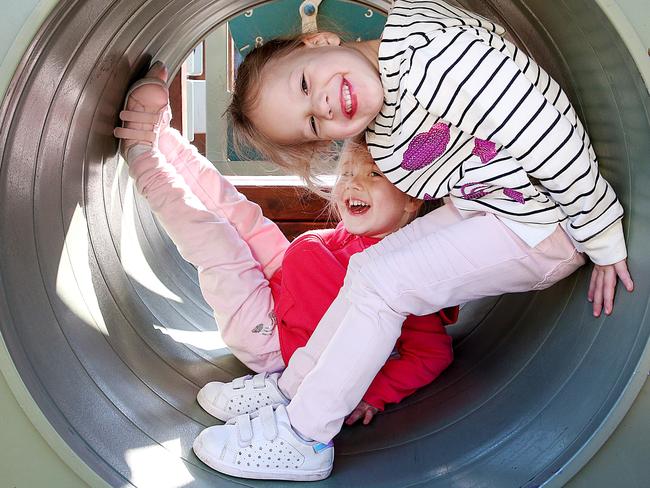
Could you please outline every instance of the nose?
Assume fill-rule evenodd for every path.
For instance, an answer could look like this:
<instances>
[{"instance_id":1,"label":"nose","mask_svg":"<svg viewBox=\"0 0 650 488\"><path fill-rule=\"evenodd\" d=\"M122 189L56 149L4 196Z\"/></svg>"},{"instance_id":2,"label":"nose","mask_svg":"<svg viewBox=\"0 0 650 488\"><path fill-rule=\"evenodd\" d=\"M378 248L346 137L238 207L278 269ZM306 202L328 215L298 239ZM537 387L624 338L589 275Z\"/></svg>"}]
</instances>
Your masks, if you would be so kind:
<instances>
[{"instance_id":1,"label":"nose","mask_svg":"<svg viewBox=\"0 0 650 488\"><path fill-rule=\"evenodd\" d=\"M348 179L348 187L352 189L359 190L363 189L362 188L362 183L361 178L359 174L355 174L357 175L354 175Z\"/></svg>"},{"instance_id":2,"label":"nose","mask_svg":"<svg viewBox=\"0 0 650 488\"><path fill-rule=\"evenodd\" d=\"M314 94L312 101L312 111L314 115L318 118L328 120L332 119L333 115L329 101L329 97L326 93L322 92L318 94Z\"/></svg>"}]
</instances>

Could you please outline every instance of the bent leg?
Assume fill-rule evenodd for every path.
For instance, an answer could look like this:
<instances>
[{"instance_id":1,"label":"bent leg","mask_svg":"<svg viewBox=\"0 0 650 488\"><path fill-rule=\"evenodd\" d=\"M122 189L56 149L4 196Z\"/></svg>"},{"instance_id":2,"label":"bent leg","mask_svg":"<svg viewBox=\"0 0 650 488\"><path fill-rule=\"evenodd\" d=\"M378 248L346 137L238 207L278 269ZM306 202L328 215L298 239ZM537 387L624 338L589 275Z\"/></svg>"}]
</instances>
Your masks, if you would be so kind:
<instances>
[{"instance_id":1,"label":"bent leg","mask_svg":"<svg viewBox=\"0 0 650 488\"><path fill-rule=\"evenodd\" d=\"M169 162L183 178L191 190L209 211L213 212L229 221L248 245L254 258L259 262L266 278L269 279L280 266L289 242L274 222L264 217L259 206L248 200L224 177L216 169L212 163L199 153L193 145L175 129L167 128L160 135L159 148Z\"/></svg>"},{"instance_id":2,"label":"bent leg","mask_svg":"<svg viewBox=\"0 0 650 488\"><path fill-rule=\"evenodd\" d=\"M388 357L401 331L401 325L408 314L423 315L435 312L442 308L482 297L529 290L547 286L576 270L584 261L561 228L534 249L528 246L493 215L478 215L441 228L424 237L412 241L396 250L388 238L363 252L369 255L353 278L345 282L344 289L350 305L345 318L332 337L313 370L305 377L287 410L293 426L301 433L321 442L327 442L338 433L345 417L355 408L373 379ZM384 249L381 244L389 241L390 249Z\"/></svg>"},{"instance_id":3,"label":"bent leg","mask_svg":"<svg viewBox=\"0 0 650 488\"><path fill-rule=\"evenodd\" d=\"M138 192L146 198L151 208L177 247L183 258L197 266L202 294L213 309L223 339L236 357L255 371L274 371L282 368L283 364L280 353L278 335L273 312L273 299L268 282L248 246L228 220L208 210L198 197L193 193L184 180L159 151L145 151L129 163L129 172L135 183Z\"/></svg>"},{"instance_id":4,"label":"bent leg","mask_svg":"<svg viewBox=\"0 0 650 488\"><path fill-rule=\"evenodd\" d=\"M304 378L314 367L347 313L349 306L345 284L320 321L306 345L295 351L278 382L279 387L287 397L293 398ZM447 204L416 220L408 225L383 239L380 243L384 252L400 249L412 242L422 238L443 228L457 223L463 220L453 204ZM347 284L371 256L367 251L354 255L350 261L346 276Z\"/></svg>"}]
</instances>

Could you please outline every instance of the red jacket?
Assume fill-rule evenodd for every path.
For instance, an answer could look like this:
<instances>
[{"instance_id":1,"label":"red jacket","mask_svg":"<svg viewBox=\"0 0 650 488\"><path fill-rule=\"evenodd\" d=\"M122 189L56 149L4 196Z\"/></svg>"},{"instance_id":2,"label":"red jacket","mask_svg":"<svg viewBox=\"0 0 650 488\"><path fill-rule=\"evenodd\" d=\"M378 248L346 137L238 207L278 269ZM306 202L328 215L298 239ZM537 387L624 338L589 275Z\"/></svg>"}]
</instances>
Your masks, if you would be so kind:
<instances>
[{"instance_id":1,"label":"red jacket","mask_svg":"<svg viewBox=\"0 0 650 488\"><path fill-rule=\"evenodd\" d=\"M302 235L292 242L284 257L282 267L270 278L278 324L281 352L286 365L296 349L305 345L327 309L335 298L343 284L350 257L375 243L380 239L351 235L339 224L336 229L310 232ZM451 363L453 357L450 337L445 332L444 325L456 322L459 307L452 307L437 313L421 317L409 315L404 324L394 352L372 382L363 399L381 411L387 403L396 403L432 381Z\"/></svg>"}]
</instances>

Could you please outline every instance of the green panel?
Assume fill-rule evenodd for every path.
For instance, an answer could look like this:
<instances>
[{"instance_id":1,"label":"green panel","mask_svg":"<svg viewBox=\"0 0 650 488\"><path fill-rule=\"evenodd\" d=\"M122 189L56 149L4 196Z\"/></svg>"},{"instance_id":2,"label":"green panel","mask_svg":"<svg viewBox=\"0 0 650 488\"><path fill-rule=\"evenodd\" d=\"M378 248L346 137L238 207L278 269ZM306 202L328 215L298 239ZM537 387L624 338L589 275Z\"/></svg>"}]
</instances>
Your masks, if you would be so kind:
<instances>
[{"instance_id":1,"label":"green panel","mask_svg":"<svg viewBox=\"0 0 650 488\"><path fill-rule=\"evenodd\" d=\"M49 446L27 417L11 392L2 374L0 374L0 414L3 420L0 430L0 441L3 447L0 457L0 488L26 488L49 487L81 488L87 486L61 459Z\"/></svg>"},{"instance_id":2,"label":"green panel","mask_svg":"<svg viewBox=\"0 0 650 488\"><path fill-rule=\"evenodd\" d=\"M297 12L301 0L285 0L270 4L266 4L247 11L229 22L229 28L237 51L244 56L256 46L267 40L296 33L300 31L301 20Z\"/></svg>"},{"instance_id":3,"label":"green panel","mask_svg":"<svg viewBox=\"0 0 650 488\"><path fill-rule=\"evenodd\" d=\"M244 56L257 45L273 38L301 33L301 20L299 10L302 0L282 0L271 4L266 4L247 11L229 22L229 26L237 51ZM331 30L341 34L346 38L358 40L376 39L380 37L386 17L378 11L348 2L336 0L325 0L320 4L317 21L320 30Z\"/></svg>"}]
</instances>

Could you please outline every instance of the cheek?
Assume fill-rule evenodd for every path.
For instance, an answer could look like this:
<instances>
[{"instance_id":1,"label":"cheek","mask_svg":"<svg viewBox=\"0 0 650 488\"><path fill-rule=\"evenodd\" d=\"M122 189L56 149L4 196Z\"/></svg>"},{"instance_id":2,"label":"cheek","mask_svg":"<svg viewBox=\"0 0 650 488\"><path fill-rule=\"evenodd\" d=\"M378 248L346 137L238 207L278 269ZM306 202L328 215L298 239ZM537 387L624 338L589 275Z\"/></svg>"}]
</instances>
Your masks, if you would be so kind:
<instances>
[{"instance_id":1,"label":"cheek","mask_svg":"<svg viewBox=\"0 0 650 488\"><path fill-rule=\"evenodd\" d=\"M323 133L326 134L328 139L344 139L356 136L364 132L369 123L363 120L355 120L351 122L347 120L342 121L338 121L330 123L327 126L323 125Z\"/></svg>"},{"instance_id":2,"label":"cheek","mask_svg":"<svg viewBox=\"0 0 650 488\"><path fill-rule=\"evenodd\" d=\"M388 225L394 225L396 221L400 220L403 214L403 206L399 205L399 200L394 198L394 196L389 193L385 193L379 196L379 199L374 199L374 201L380 203L375 203L375 208L377 217Z\"/></svg>"},{"instance_id":3,"label":"cheek","mask_svg":"<svg viewBox=\"0 0 650 488\"><path fill-rule=\"evenodd\" d=\"M332 198L333 205L336 209L336 210L340 212L345 209L345 203L343 199L343 194L342 190L337 192L334 188L332 195L331 200Z\"/></svg>"},{"instance_id":4,"label":"cheek","mask_svg":"<svg viewBox=\"0 0 650 488\"><path fill-rule=\"evenodd\" d=\"M361 95L365 100L369 108L380 110L383 103L384 96L383 87L379 78L372 76L367 76L364 81Z\"/></svg>"},{"instance_id":5,"label":"cheek","mask_svg":"<svg viewBox=\"0 0 650 488\"><path fill-rule=\"evenodd\" d=\"M408 197L396 187L386 179L382 181L381 194L382 201L389 206L393 208L398 209L402 211L405 209Z\"/></svg>"}]
</instances>

